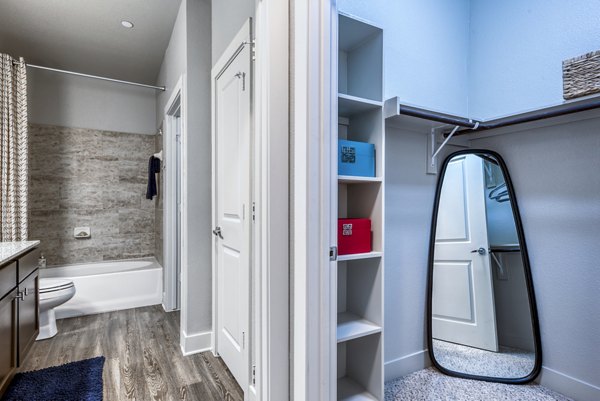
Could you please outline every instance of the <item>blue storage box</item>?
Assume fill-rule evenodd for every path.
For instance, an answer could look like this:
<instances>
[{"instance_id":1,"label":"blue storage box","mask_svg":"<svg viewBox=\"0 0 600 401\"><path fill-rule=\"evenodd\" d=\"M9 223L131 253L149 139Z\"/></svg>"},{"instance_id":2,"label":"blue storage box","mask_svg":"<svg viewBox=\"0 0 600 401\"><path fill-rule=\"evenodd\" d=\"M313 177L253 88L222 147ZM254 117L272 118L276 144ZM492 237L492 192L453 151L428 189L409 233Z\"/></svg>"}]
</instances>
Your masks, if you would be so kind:
<instances>
[{"instance_id":1,"label":"blue storage box","mask_svg":"<svg viewBox=\"0 0 600 401\"><path fill-rule=\"evenodd\" d=\"M375 147L373 144L339 139L338 142L338 175L371 177L375 177Z\"/></svg>"}]
</instances>

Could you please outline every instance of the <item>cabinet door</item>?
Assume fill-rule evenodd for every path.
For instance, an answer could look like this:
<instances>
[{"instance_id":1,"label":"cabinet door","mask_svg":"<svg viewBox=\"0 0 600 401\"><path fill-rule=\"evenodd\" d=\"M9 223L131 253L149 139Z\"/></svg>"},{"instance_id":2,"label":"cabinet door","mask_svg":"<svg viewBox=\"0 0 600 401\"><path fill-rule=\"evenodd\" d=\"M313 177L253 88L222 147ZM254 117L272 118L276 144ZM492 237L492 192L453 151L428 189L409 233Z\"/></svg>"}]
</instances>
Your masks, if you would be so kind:
<instances>
[{"instance_id":1,"label":"cabinet door","mask_svg":"<svg viewBox=\"0 0 600 401\"><path fill-rule=\"evenodd\" d=\"M17 321L17 290L15 287L11 292L7 293L0 301L0 395L5 391L16 368L17 364L17 337L16 333Z\"/></svg>"},{"instance_id":2,"label":"cabinet door","mask_svg":"<svg viewBox=\"0 0 600 401\"><path fill-rule=\"evenodd\" d=\"M18 360L19 366L22 364L27 352L33 344L39 332L39 298L38 294L39 282L39 273L37 270L19 284L19 290L23 295L18 304L18 317L19 321L18 326Z\"/></svg>"}]
</instances>

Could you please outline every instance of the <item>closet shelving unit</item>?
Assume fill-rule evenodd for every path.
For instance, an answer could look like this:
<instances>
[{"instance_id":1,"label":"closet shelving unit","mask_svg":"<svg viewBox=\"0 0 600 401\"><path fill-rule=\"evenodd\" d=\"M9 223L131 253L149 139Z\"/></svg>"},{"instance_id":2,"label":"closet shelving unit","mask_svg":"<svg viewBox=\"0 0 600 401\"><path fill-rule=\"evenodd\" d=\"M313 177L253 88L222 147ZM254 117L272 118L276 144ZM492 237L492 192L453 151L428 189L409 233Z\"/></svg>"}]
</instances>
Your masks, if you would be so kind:
<instances>
[{"instance_id":1,"label":"closet shelving unit","mask_svg":"<svg viewBox=\"0 0 600 401\"><path fill-rule=\"evenodd\" d=\"M375 177L337 176L338 218L370 218L372 227L372 252L338 256L336 272L337 282L337 326L335 342L337 346L337 400L383 400L384 373L383 368L383 336L384 212L384 164L383 65L383 31L377 26L341 12L338 16L338 138L370 143L375 145Z\"/></svg>"}]
</instances>

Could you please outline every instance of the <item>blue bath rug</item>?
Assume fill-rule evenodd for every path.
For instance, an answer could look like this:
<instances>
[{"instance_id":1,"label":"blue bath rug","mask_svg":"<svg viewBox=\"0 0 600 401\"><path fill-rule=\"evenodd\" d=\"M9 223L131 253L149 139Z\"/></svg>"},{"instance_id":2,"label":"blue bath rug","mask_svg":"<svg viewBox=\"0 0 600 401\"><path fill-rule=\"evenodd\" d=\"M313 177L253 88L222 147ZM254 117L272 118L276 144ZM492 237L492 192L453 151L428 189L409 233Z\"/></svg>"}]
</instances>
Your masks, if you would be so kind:
<instances>
[{"instance_id":1,"label":"blue bath rug","mask_svg":"<svg viewBox=\"0 0 600 401\"><path fill-rule=\"evenodd\" d=\"M105 358L101 356L93 358L29 372L17 373L13 379L2 400L4 401L103 401L103 382L102 375Z\"/></svg>"}]
</instances>

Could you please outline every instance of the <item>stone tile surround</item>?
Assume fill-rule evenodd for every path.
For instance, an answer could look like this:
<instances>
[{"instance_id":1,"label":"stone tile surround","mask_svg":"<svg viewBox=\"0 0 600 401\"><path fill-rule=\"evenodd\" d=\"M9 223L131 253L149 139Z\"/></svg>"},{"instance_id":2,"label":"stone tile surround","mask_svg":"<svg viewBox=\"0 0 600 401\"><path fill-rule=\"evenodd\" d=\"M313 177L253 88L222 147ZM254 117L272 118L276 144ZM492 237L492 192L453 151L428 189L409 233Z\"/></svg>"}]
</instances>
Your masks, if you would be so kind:
<instances>
[{"instance_id":1,"label":"stone tile surround","mask_svg":"<svg viewBox=\"0 0 600 401\"><path fill-rule=\"evenodd\" d=\"M30 239L41 240L41 249L48 261L48 266L87 262L155 256L155 220L156 216L155 201L145 199L148 159L155 151L155 136L32 124L29 131L30 195ZM72 230L77 226L90 226L92 239L74 239Z\"/></svg>"}]
</instances>

